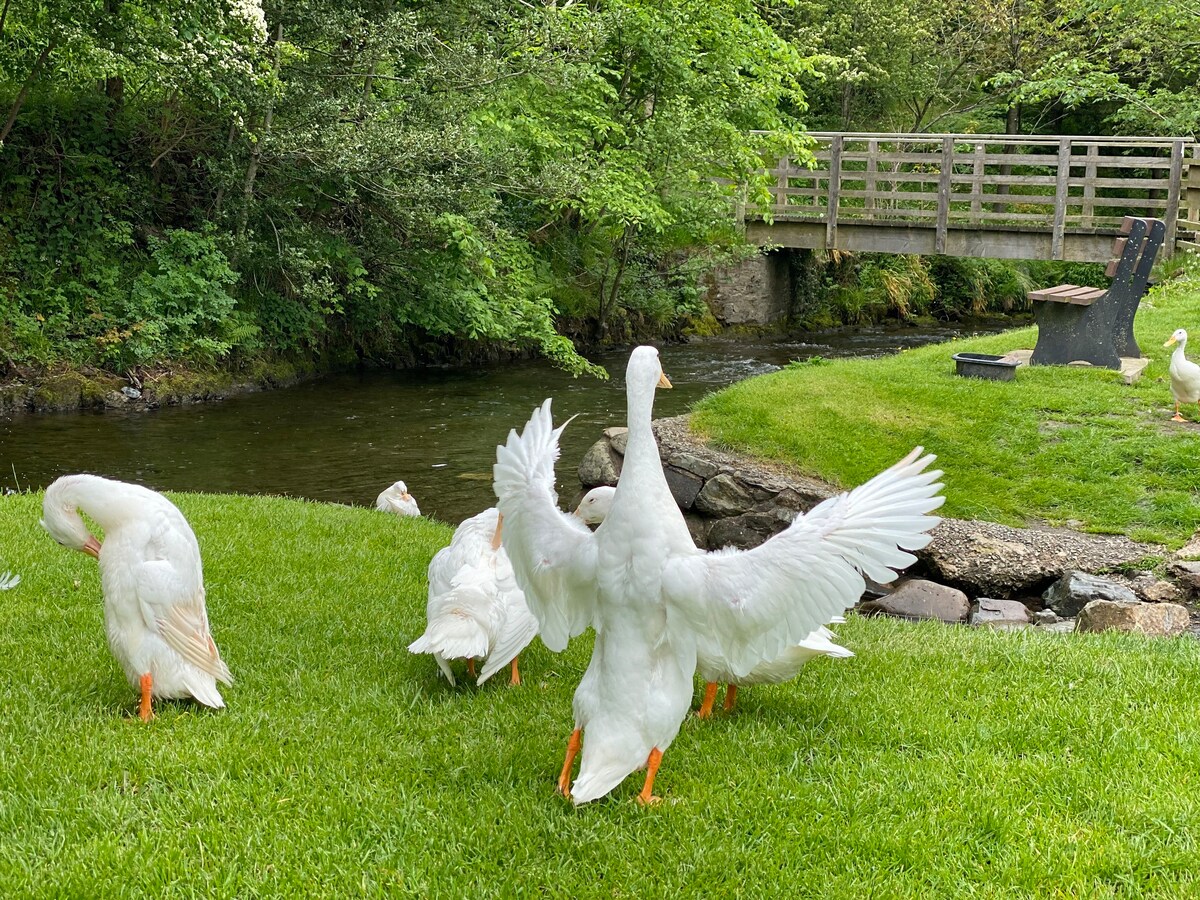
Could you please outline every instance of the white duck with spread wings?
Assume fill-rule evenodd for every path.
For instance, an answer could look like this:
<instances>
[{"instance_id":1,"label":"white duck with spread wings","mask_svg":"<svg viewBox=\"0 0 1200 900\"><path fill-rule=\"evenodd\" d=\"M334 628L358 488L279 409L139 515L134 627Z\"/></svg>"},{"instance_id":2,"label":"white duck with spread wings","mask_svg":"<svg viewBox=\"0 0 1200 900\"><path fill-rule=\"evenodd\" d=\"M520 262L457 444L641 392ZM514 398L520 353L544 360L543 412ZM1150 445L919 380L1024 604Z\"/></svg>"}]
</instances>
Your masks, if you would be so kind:
<instances>
[{"instance_id":1,"label":"white duck with spread wings","mask_svg":"<svg viewBox=\"0 0 1200 900\"><path fill-rule=\"evenodd\" d=\"M206 609L200 549L193 532L180 510L162 495L141 486L90 475L70 475L58 479L45 490L42 525L59 544L94 556L99 561L108 643L131 685L141 693L139 713L144 722L152 718L152 697L167 699L192 698L207 706L220 708L225 705L216 682L231 684L233 679L211 636ZM97 523L105 534L103 546L84 524L80 510Z\"/></svg>"},{"instance_id":2,"label":"white duck with spread wings","mask_svg":"<svg viewBox=\"0 0 1200 900\"><path fill-rule=\"evenodd\" d=\"M497 508L492 508L464 521L455 532L449 545L436 553L428 569L427 629L409 648L410 652L431 654L452 686L456 683L448 660L466 657L470 676L474 676L475 659L487 657L477 680L481 684L506 665L511 666L511 684L520 685L518 656L537 635L537 622L527 607L523 593L517 585L508 557L501 545L502 521Z\"/></svg>"},{"instance_id":3,"label":"white duck with spread wings","mask_svg":"<svg viewBox=\"0 0 1200 900\"><path fill-rule=\"evenodd\" d=\"M706 683L703 701L697 712L698 717L703 719L711 716L720 682L726 684L724 708L731 711L735 705L738 688L743 685L762 684L777 684L794 678L806 663L818 657L845 658L853 657L853 652L835 642L835 633L823 625L796 645L785 649L779 657L761 662L745 675L739 676L734 673L721 655L719 642L707 640L701 635L697 651L697 672ZM587 492L575 510L575 515L589 525L602 523L611 508L616 488L609 486L599 486ZM830 623L843 623L844 619L838 615Z\"/></svg>"},{"instance_id":4,"label":"white duck with spread wings","mask_svg":"<svg viewBox=\"0 0 1200 900\"><path fill-rule=\"evenodd\" d=\"M941 504L939 472L925 470L933 458L916 451L860 487L822 503L754 550L698 551L668 487L650 423L656 386L669 387L653 347L639 347L632 353L627 372L629 438L622 473L608 518L593 534L579 518L558 510L553 471L561 430L552 426L549 400L535 412L520 436L514 431L498 452L493 481L505 521L504 544L546 645L555 652L590 625L597 632L592 659L574 697L574 726L558 787L577 804L604 796L634 770L648 769L639 802L654 802L653 783L664 751L674 739L691 703L699 637L718 640L725 663L739 677L796 645L858 600L864 587L863 573L884 584L916 559L908 551L925 546L938 519L927 514ZM570 779L576 754L582 751L580 774L572 786Z\"/></svg>"}]
</instances>

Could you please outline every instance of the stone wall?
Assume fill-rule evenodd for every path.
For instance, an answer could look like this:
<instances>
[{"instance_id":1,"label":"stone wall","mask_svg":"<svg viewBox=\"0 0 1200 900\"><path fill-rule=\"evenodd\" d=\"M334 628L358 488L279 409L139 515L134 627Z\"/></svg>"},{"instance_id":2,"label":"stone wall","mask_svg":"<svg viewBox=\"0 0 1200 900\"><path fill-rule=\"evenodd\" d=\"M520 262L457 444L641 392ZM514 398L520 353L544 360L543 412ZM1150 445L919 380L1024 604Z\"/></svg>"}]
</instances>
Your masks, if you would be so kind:
<instances>
[{"instance_id":1,"label":"stone wall","mask_svg":"<svg viewBox=\"0 0 1200 900\"><path fill-rule=\"evenodd\" d=\"M790 268L786 252L762 252L736 266L721 271L713 276L708 294L708 304L715 318L723 325L772 325L784 322L788 316L792 295Z\"/></svg>"}]
</instances>

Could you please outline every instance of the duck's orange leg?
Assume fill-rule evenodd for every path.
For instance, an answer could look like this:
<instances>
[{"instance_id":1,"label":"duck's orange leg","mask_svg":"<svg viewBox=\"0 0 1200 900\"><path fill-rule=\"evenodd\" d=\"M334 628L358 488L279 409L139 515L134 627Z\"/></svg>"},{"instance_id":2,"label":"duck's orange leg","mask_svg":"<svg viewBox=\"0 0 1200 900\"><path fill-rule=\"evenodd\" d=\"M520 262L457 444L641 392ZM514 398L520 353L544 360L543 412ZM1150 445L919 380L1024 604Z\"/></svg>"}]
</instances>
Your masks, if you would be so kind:
<instances>
[{"instance_id":1,"label":"duck's orange leg","mask_svg":"<svg viewBox=\"0 0 1200 900\"><path fill-rule=\"evenodd\" d=\"M717 682L707 682L705 688L704 698L701 705L697 711L697 717L701 719L708 719L711 715L718 688Z\"/></svg>"},{"instance_id":2,"label":"duck's orange leg","mask_svg":"<svg viewBox=\"0 0 1200 900\"><path fill-rule=\"evenodd\" d=\"M1180 405L1178 400L1176 400L1175 407L1175 414L1172 419L1172 421L1181 422L1187 421L1182 416L1180 412Z\"/></svg>"},{"instance_id":3,"label":"duck's orange leg","mask_svg":"<svg viewBox=\"0 0 1200 900\"><path fill-rule=\"evenodd\" d=\"M558 791L566 798L570 798L570 784L574 761L581 747L581 729L576 728L572 733L569 739L563 767L558 782Z\"/></svg>"},{"instance_id":4,"label":"duck's orange leg","mask_svg":"<svg viewBox=\"0 0 1200 900\"><path fill-rule=\"evenodd\" d=\"M141 698L139 708L139 715L143 722L149 722L153 717L151 691L152 693L152 674L148 672L140 676L140 680Z\"/></svg>"},{"instance_id":5,"label":"duck's orange leg","mask_svg":"<svg viewBox=\"0 0 1200 900\"><path fill-rule=\"evenodd\" d=\"M511 675L510 684L513 686L518 686L521 684L521 680L518 669L518 658L515 656L511 662Z\"/></svg>"},{"instance_id":6,"label":"duck's orange leg","mask_svg":"<svg viewBox=\"0 0 1200 900\"><path fill-rule=\"evenodd\" d=\"M727 685L724 700L724 709L731 712L735 706L738 688L736 684L731 683Z\"/></svg>"},{"instance_id":7,"label":"duck's orange leg","mask_svg":"<svg viewBox=\"0 0 1200 900\"><path fill-rule=\"evenodd\" d=\"M476 676L475 662L474 657L469 657L467 663L467 667L468 673L471 678L475 678Z\"/></svg>"},{"instance_id":8,"label":"duck's orange leg","mask_svg":"<svg viewBox=\"0 0 1200 900\"><path fill-rule=\"evenodd\" d=\"M662 759L663 753L657 748L653 748L648 757L646 779L642 790L637 797L637 802L644 806L657 804L661 802L661 798L653 795L652 791L655 778Z\"/></svg>"}]
</instances>

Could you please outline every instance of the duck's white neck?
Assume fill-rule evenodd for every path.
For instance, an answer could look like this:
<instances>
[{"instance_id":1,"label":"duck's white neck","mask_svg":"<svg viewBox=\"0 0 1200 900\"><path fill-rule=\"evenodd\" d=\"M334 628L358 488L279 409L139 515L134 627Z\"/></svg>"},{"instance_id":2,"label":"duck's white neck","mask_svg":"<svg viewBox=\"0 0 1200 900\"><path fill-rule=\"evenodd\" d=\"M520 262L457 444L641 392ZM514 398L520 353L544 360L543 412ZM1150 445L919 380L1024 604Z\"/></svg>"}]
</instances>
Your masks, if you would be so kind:
<instances>
[{"instance_id":1,"label":"duck's white neck","mask_svg":"<svg viewBox=\"0 0 1200 900\"><path fill-rule=\"evenodd\" d=\"M1178 341L1172 356L1172 362L1178 362L1186 360L1185 350L1187 339L1185 338Z\"/></svg>"}]
</instances>

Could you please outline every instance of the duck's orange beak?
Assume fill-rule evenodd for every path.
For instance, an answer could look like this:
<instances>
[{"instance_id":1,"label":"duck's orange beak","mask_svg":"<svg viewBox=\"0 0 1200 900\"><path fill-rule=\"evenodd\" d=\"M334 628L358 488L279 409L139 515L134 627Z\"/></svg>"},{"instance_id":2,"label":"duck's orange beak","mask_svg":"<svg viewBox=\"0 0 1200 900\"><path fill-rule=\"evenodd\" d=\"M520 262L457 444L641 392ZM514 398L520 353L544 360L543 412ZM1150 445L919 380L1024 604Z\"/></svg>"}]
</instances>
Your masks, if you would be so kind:
<instances>
[{"instance_id":1,"label":"duck's orange beak","mask_svg":"<svg viewBox=\"0 0 1200 900\"><path fill-rule=\"evenodd\" d=\"M670 381L664 373L660 373L660 377L657 384L657 388L662 388L669 389L673 387Z\"/></svg>"},{"instance_id":2,"label":"duck's orange beak","mask_svg":"<svg viewBox=\"0 0 1200 900\"><path fill-rule=\"evenodd\" d=\"M1176 343L1176 338L1173 336L1164 343L1163 347L1168 347Z\"/></svg>"},{"instance_id":3,"label":"duck's orange beak","mask_svg":"<svg viewBox=\"0 0 1200 900\"><path fill-rule=\"evenodd\" d=\"M89 536L82 549L83 552L97 559L100 558L101 544L93 534Z\"/></svg>"}]
</instances>

